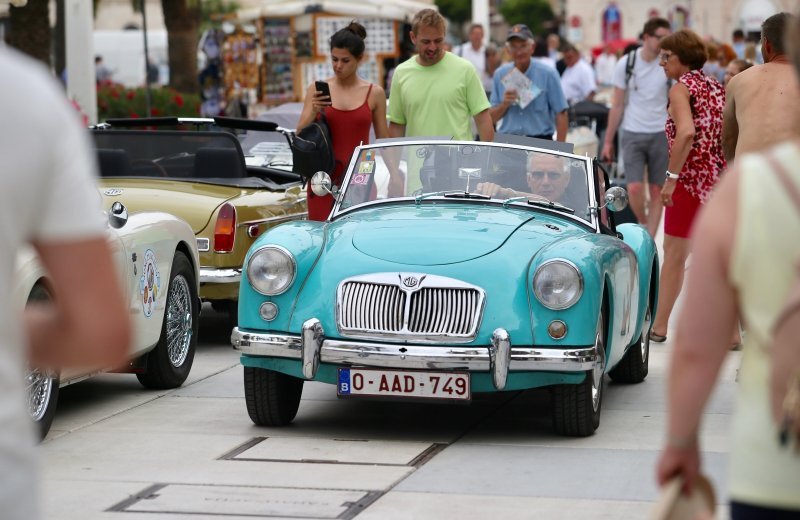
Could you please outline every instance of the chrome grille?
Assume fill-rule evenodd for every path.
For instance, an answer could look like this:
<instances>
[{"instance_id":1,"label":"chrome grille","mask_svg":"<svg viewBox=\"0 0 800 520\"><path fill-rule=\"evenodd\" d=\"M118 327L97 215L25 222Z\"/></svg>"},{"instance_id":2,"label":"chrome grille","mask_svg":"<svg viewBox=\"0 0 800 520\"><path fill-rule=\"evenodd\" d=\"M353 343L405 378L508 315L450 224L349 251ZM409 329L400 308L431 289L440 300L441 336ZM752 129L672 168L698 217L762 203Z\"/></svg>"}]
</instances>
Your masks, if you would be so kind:
<instances>
[{"instance_id":1,"label":"chrome grille","mask_svg":"<svg viewBox=\"0 0 800 520\"><path fill-rule=\"evenodd\" d=\"M345 336L375 339L408 339L416 341L441 341L466 342L474 339L480 321L484 298L484 291L478 287L450 278L414 273L378 273L345 280L339 285L337 303L337 321L340 332Z\"/></svg>"},{"instance_id":2,"label":"chrome grille","mask_svg":"<svg viewBox=\"0 0 800 520\"><path fill-rule=\"evenodd\" d=\"M358 282L344 283L342 291L340 324L343 328L358 330L377 330L393 332L399 332L402 327L406 299L407 295L396 286Z\"/></svg>"},{"instance_id":3,"label":"chrome grille","mask_svg":"<svg viewBox=\"0 0 800 520\"><path fill-rule=\"evenodd\" d=\"M457 335L465 335L469 333L477 316L478 304L480 295L476 289L424 288L412 294L409 315L408 330L413 333L427 333Z\"/></svg>"}]
</instances>

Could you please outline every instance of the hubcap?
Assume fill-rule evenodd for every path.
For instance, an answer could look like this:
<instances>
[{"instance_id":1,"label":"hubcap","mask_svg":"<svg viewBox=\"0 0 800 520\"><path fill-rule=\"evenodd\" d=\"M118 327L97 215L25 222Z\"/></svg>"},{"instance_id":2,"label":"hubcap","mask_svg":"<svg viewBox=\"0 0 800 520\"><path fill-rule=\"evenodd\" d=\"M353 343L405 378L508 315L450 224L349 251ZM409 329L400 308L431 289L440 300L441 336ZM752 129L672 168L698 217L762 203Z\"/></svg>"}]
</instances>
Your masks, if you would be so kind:
<instances>
[{"instance_id":1,"label":"hubcap","mask_svg":"<svg viewBox=\"0 0 800 520\"><path fill-rule=\"evenodd\" d=\"M52 392L52 386L55 380L49 375L45 374L38 370L31 370L26 377L26 386L28 401L28 409L30 415L34 421L40 421L43 417L48 407Z\"/></svg>"},{"instance_id":2,"label":"hubcap","mask_svg":"<svg viewBox=\"0 0 800 520\"><path fill-rule=\"evenodd\" d=\"M189 351L193 334L192 323L193 324L191 294L188 283L185 277L178 275L173 280L170 286L167 313L166 334L169 360L174 367L180 367L185 361Z\"/></svg>"},{"instance_id":3,"label":"hubcap","mask_svg":"<svg viewBox=\"0 0 800 520\"><path fill-rule=\"evenodd\" d=\"M600 404L603 373L605 362L605 353L603 333L603 323L601 314L598 323L595 344L596 361L592 370L592 403L593 411L597 412Z\"/></svg>"}]
</instances>

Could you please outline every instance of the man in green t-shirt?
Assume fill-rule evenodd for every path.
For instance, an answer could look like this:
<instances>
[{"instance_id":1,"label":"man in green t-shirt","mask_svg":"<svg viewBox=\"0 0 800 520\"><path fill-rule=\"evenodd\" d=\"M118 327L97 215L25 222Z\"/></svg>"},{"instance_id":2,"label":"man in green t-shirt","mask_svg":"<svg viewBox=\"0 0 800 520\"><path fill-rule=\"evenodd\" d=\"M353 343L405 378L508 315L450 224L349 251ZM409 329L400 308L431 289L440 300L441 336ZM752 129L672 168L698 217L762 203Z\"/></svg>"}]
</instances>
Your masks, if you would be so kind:
<instances>
[{"instance_id":1,"label":"man in green t-shirt","mask_svg":"<svg viewBox=\"0 0 800 520\"><path fill-rule=\"evenodd\" d=\"M494 129L489 112L490 106L481 82L472 64L468 61L444 50L446 23L443 17L434 9L422 9L412 19L411 37L418 54L398 66L393 74L388 111L390 137L417 136L446 136L458 140L473 140L470 117L474 118L480 139L484 141L493 141ZM409 174L409 184L418 184L413 182Z\"/></svg>"}]
</instances>

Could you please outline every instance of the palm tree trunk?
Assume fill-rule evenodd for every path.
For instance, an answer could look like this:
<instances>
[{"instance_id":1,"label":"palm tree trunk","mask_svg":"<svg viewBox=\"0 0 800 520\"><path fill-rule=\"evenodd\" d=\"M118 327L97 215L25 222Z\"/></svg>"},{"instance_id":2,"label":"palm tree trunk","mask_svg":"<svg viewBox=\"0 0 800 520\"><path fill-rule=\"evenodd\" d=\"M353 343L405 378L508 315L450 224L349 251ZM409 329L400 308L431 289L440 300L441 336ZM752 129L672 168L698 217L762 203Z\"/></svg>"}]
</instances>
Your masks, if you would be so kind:
<instances>
[{"instance_id":1,"label":"palm tree trunk","mask_svg":"<svg viewBox=\"0 0 800 520\"><path fill-rule=\"evenodd\" d=\"M51 62L50 58L51 44L51 30L49 16L49 0L29 0L24 7L9 7L10 28L6 39L8 44L12 46L49 66Z\"/></svg>"},{"instance_id":2,"label":"palm tree trunk","mask_svg":"<svg viewBox=\"0 0 800 520\"><path fill-rule=\"evenodd\" d=\"M170 86L181 92L194 93L199 90L197 64L198 29L200 20L200 2L196 0L162 0L162 9L168 34L168 55L170 75Z\"/></svg>"}]
</instances>

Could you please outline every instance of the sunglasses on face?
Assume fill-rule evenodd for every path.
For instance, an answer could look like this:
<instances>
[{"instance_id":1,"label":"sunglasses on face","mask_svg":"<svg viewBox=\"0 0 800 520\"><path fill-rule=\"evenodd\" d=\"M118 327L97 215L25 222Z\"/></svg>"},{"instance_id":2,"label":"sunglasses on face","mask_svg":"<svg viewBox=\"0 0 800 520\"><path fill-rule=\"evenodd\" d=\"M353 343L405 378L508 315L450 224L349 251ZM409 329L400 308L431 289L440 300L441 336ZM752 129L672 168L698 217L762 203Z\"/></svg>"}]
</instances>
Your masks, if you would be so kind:
<instances>
[{"instance_id":1,"label":"sunglasses on face","mask_svg":"<svg viewBox=\"0 0 800 520\"><path fill-rule=\"evenodd\" d=\"M539 181L543 179L546 174L548 179L552 181L558 180L563 176L563 172L556 171L552 170L546 171L536 171L530 172L527 174L535 180Z\"/></svg>"}]
</instances>

